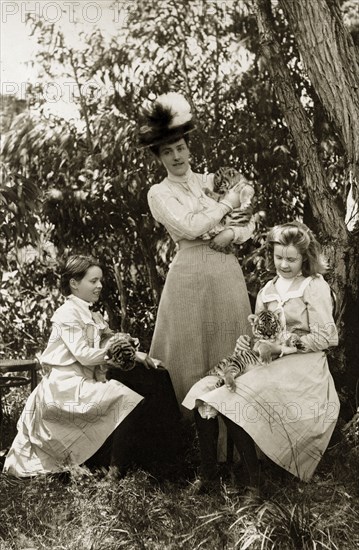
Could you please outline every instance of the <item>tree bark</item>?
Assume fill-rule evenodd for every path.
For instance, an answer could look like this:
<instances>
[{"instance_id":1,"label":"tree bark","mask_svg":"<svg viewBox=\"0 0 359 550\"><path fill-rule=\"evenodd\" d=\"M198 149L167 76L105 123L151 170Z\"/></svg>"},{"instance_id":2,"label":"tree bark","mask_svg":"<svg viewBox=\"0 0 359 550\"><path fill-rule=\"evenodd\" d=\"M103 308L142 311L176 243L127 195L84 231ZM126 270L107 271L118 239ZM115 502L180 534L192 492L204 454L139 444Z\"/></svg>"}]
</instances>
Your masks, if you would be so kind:
<instances>
[{"instance_id":1,"label":"tree bark","mask_svg":"<svg viewBox=\"0 0 359 550\"><path fill-rule=\"evenodd\" d=\"M342 277L345 281L345 267L344 258L345 250L348 240L348 235L344 221L338 208L332 196L320 155L318 143L315 137L310 121L297 93L289 70L285 62L279 45L272 28L272 18L270 0L257 0L257 21L260 34L261 48L263 55L266 60L269 72L275 85L275 91L284 116L295 143L308 194L313 212L325 240L330 240L336 252L336 265L341 267Z\"/></svg>"},{"instance_id":2,"label":"tree bark","mask_svg":"<svg viewBox=\"0 0 359 550\"><path fill-rule=\"evenodd\" d=\"M293 80L275 35L270 0L257 0L257 19L262 49L280 106L295 143L311 207L325 244L325 250L332 263L331 283L337 295L338 313L337 321L341 344L333 356L336 372L344 375L340 385L346 385L351 398L355 399L355 381L357 377L357 363L359 351L358 310L358 287L359 283L357 258L359 239L355 232L348 234L343 213L339 209L331 192L322 161L318 144L309 118L295 90ZM337 20L334 8L335 1L313 0L279 0L285 11L301 52L314 88L340 134L352 171L358 168L358 140L357 123L359 119L358 94L359 76L355 84L356 65L352 70L348 66L353 56L350 47L345 59L345 36ZM329 42L335 39L335 28L339 28L339 45ZM325 11L320 17L320 9ZM332 11L327 7L331 3Z\"/></svg>"},{"instance_id":3,"label":"tree bark","mask_svg":"<svg viewBox=\"0 0 359 550\"><path fill-rule=\"evenodd\" d=\"M358 197L359 183L359 133L358 129L359 111L359 64L355 46L350 34L344 26L339 6L337 0L279 0L294 36L299 52L307 73L324 107L337 130L347 157L349 167L356 177L356 197Z\"/></svg>"}]
</instances>

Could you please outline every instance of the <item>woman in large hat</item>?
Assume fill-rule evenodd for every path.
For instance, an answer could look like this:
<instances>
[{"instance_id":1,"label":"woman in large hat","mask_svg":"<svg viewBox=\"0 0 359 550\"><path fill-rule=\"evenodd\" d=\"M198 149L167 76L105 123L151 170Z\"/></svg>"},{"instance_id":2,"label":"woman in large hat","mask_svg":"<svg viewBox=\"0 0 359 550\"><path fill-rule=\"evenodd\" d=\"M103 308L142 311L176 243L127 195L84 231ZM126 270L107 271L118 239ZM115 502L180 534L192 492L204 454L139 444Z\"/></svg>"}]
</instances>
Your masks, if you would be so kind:
<instances>
[{"instance_id":1,"label":"woman in large hat","mask_svg":"<svg viewBox=\"0 0 359 550\"><path fill-rule=\"evenodd\" d=\"M142 146L149 147L166 169L167 175L161 183L152 186L148 194L148 203L154 219L164 225L177 246L177 252L170 267L160 301L150 355L161 360L169 370L178 401L182 400L191 386L222 358L233 350L238 335L247 332L250 307L248 295L241 268L236 257L222 252L231 243L239 244L249 239L254 231L254 223L251 219L247 225L224 230L211 241L201 239L202 235L217 225L224 216L240 205L239 193L230 190L219 203L208 196L204 191L213 188L213 174L198 174L192 171L190 164L189 135L194 129L190 105L182 95L173 92L159 96L143 114L144 123L139 132L139 141Z\"/></svg>"},{"instance_id":2,"label":"woman in large hat","mask_svg":"<svg viewBox=\"0 0 359 550\"><path fill-rule=\"evenodd\" d=\"M199 174L192 171L190 164L189 136L194 127L190 106L184 97L177 93L168 93L158 97L143 113L144 120L139 132L139 141L142 147L148 147L164 166L167 174L161 183L151 186L148 195L148 201L153 217L165 227L178 247L166 279L159 306L150 355L161 360L169 371L177 397L180 403L192 385L232 350L239 335L248 333L249 329L247 318L250 313L250 304L242 270L236 257L231 253L223 253L230 243L242 243L252 236L254 225L252 218L246 225L225 229L210 241L200 238L215 226L230 212L241 205L239 193L231 190L218 202L206 194L205 189L213 189L213 174Z\"/></svg>"}]
</instances>

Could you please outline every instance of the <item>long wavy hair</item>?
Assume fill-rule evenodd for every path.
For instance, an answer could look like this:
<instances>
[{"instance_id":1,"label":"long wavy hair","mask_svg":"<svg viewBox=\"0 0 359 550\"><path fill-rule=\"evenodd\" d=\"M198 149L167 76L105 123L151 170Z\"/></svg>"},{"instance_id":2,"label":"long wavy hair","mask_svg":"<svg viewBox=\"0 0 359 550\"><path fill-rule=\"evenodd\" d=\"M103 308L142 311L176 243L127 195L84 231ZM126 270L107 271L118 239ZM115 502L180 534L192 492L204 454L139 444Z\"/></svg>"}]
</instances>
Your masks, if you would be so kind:
<instances>
[{"instance_id":1,"label":"long wavy hair","mask_svg":"<svg viewBox=\"0 0 359 550\"><path fill-rule=\"evenodd\" d=\"M275 243L285 246L292 246L296 247L300 254L303 256L302 271L303 276L307 277L325 273L328 269L328 264L321 250L321 246L310 229L304 224L300 222L295 221L275 226L268 232L267 239L267 266L270 271L275 271L274 259L273 255Z\"/></svg>"}]
</instances>

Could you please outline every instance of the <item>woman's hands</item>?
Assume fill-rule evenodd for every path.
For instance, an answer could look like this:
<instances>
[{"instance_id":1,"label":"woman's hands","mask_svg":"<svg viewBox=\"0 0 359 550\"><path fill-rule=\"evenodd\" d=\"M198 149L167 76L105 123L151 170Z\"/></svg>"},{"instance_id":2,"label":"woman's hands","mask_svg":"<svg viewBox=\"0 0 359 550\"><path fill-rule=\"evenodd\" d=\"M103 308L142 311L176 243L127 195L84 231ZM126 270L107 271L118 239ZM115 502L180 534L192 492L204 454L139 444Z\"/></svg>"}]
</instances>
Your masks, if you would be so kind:
<instances>
[{"instance_id":1,"label":"woman's hands","mask_svg":"<svg viewBox=\"0 0 359 550\"><path fill-rule=\"evenodd\" d=\"M153 360L149 355L143 352L136 351L136 362L143 364L147 369L153 368L157 369L158 367L163 366L161 362L157 360Z\"/></svg>"},{"instance_id":2,"label":"woman's hands","mask_svg":"<svg viewBox=\"0 0 359 550\"><path fill-rule=\"evenodd\" d=\"M234 239L234 233L232 229L228 228L223 230L210 240L209 245L209 247L215 250L220 252L224 252L227 247L231 244Z\"/></svg>"}]
</instances>

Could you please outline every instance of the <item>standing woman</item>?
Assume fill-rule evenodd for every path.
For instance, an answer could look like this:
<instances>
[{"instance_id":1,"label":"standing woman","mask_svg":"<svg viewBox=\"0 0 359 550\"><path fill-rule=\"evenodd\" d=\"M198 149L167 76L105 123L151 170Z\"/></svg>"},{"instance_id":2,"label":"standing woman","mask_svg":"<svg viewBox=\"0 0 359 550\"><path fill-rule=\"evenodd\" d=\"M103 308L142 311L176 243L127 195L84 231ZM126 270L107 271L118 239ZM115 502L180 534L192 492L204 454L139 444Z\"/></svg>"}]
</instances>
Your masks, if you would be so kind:
<instances>
[{"instance_id":1,"label":"standing woman","mask_svg":"<svg viewBox=\"0 0 359 550\"><path fill-rule=\"evenodd\" d=\"M189 134L194 128L190 106L181 94L169 93L158 97L144 113L144 123L139 132L139 142L144 147L148 147L165 168L167 175L161 183L152 186L148 194L148 202L153 217L165 227L177 246L177 252L172 262L161 297L151 348L150 355L161 360L169 371L179 404L192 385L222 358L232 351L239 334L248 333L249 329L247 318L250 313L250 304L242 271L237 259L232 253L224 255L223 250L231 243L242 244L252 235L254 228L253 219L245 226L225 229L210 241L205 241L200 237L215 226L230 212L240 205L239 193L231 190L218 202L206 195L205 190L213 190L213 175L193 173L190 166Z\"/></svg>"}]
</instances>

